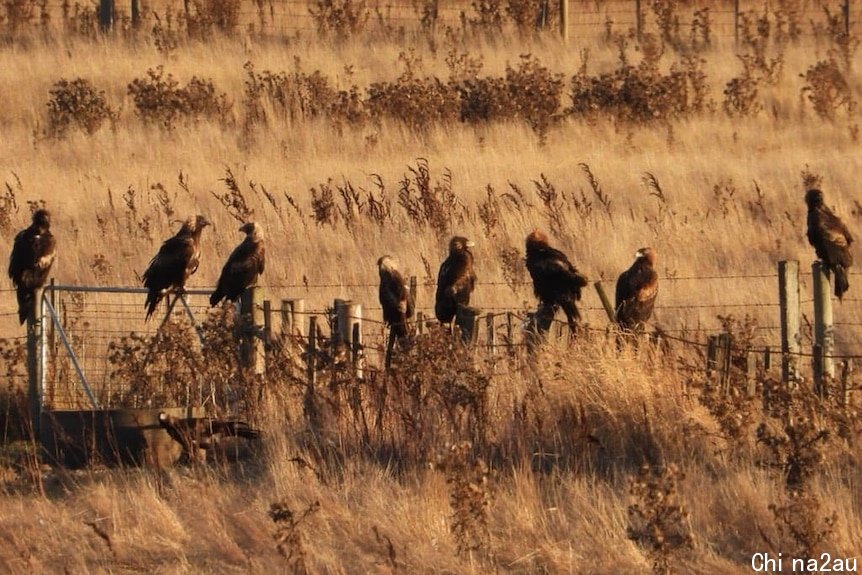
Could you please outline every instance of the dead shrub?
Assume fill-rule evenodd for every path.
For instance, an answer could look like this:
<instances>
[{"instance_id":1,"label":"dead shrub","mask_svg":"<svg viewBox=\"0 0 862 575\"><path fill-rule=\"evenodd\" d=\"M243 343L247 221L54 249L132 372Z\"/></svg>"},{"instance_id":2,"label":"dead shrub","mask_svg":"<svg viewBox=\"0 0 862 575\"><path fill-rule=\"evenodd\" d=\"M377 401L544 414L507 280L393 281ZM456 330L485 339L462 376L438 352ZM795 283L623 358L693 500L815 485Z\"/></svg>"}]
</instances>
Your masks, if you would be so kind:
<instances>
[{"instance_id":1,"label":"dead shrub","mask_svg":"<svg viewBox=\"0 0 862 575\"><path fill-rule=\"evenodd\" d=\"M89 135L93 134L100 129L106 121L113 122L117 115L106 102L104 91L95 88L90 81L80 78L70 81L61 78L49 91L50 97L48 104L48 123L45 129L45 136L52 138L64 138L70 129L75 128Z\"/></svg>"},{"instance_id":2,"label":"dead shrub","mask_svg":"<svg viewBox=\"0 0 862 575\"><path fill-rule=\"evenodd\" d=\"M133 99L138 116L147 123L157 124L168 130L175 129L180 121L193 122L200 119L227 124L232 106L225 93L218 93L211 80L192 77L187 83L185 87L181 87L178 81L160 65L154 69L148 69L145 78L137 78L128 85L128 93Z\"/></svg>"}]
</instances>

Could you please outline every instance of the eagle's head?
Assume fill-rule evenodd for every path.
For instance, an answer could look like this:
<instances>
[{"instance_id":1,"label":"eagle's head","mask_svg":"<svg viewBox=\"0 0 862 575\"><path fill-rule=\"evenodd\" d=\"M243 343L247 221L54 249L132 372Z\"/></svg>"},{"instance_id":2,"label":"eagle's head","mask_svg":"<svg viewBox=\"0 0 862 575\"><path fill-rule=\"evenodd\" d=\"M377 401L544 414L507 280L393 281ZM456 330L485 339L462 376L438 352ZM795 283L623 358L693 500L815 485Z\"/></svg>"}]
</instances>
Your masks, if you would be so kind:
<instances>
[{"instance_id":1,"label":"eagle's head","mask_svg":"<svg viewBox=\"0 0 862 575\"><path fill-rule=\"evenodd\" d=\"M549 243L548 240L548 236L539 230L535 229L526 237L526 246L528 250L532 248L543 248L548 247Z\"/></svg>"},{"instance_id":2,"label":"eagle's head","mask_svg":"<svg viewBox=\"0 0 862 575\"><path fill-rule=\"evenodd\" d=\"M650 266L654 266L656 262L656 254L655 250L651 247L643 247L638 250L635 255L636 259L642 258L649 262Z\"/></svg>"},{"instance_id":3,"label":"eagle's head","mask_svg":"<svg viewBox=\"0 0 862 575\"><path fill-rule=\"evenodd\" d=\"M49 211L46 209L38 209L33 213L32 218L32 222L35 227L42 231L46 230L50 228L50 223L51 217Z\"/></svg>"},{"instance_id":4,"label":"eagle's head","mask_svg":"<svg viewBox=\"0 0 862 575\"><path fill-rule=\"evenodd\" d=\"M251 240L255 241L259 241L263 239L263 231L262 226L254 222L248 222L239 228L239 230L247 235Z\"/></svg>"},{"instance_id":5,"label":"eagle's head","mask_svg":"<svg viewBox=\"0 0 862 575\"><path fill-rule=\"evenodd\" d=\"M455 236L450 239L449 245L449 250L450 254L469 252L469 248L474 246L476 244L474 242L465 237L459 236Z\"/></svg>"},{"instance_id":6,"label":"eagle's head","mask_svg":"<svg viewBox=\"0 0 862 575\"><path fill-rule=\"evenodd\" d=\"M194 220L194 230L200 230L207 226L211 225L211 221L203 215L197 215Z\"/></svg>"},{"instance_id":7,"label":"eagle's head","mask_svg":"<svg viewBox=\"0 0 862 575\"><path fill-rule=\"evenodd\" d=\"M807 206L811 209L817 208L823 205L824 201L823 192L818 189L809 189L805 195L805 199Z\"/></svg>"},{"instance_id":8,"label":"eagle's head","mask_svg":"<svg viewBox=\"0 0 862 575\"><path fill-rule=\"evenodd\" d=\"M397 271L398 267L397 261L392 257L388 255L384 255L378 259L377 263L378 267L380 273Z\"/></svg>"}]
</instances>

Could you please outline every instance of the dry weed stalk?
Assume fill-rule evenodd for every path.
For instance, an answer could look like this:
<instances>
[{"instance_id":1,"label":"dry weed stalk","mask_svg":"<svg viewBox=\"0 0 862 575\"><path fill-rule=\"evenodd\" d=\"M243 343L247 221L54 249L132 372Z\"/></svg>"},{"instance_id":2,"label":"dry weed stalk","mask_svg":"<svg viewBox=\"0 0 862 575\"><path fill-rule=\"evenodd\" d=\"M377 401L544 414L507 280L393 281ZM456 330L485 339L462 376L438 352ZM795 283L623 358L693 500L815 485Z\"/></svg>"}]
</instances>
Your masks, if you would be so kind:
<instances>
[{"instance_id":1,"label":"dry weed stalk","mask_svg":"<svg viewBox=\"0 0 862 575\"><path fill-rule=\"evenodd\" d=\"M286 560L290 575L307 575L309 571L307 563L305 537L301 528L308 519L320 509L320 503L316 501L312 502L299 515L293 512L286 501L280 501L271 504L268 514L277 527L273 536L275 540L277 550Z\"/></svg>"}]
</instances>

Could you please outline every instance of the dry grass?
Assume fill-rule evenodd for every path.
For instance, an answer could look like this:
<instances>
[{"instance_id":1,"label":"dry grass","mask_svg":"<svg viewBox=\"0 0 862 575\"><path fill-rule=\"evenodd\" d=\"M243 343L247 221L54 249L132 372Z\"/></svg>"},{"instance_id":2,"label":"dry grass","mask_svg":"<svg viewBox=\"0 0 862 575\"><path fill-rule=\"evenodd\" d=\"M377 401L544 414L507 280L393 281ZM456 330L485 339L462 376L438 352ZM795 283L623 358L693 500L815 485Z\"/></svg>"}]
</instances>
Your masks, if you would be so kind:
<instances>
[{"instance_id":1,"label":"dry grass","mask_svg":"<svg viewBox=\"0 0 862 575\"><path fill-rule=\"evenodd\" d=\"M246 125L245 62L270 72L318 71L338 90L397 81L406 66L399 41L359 36L325 43L315 36L292 38L287 48L259 36L183 42L167 54L149 38L133 41L63 36L57 44L11 43L0 46L0 86L5 86L0 117L0 253L8 253L14 233L28 221L27 203L43 201L54 213L61 252L54 272L59 282L133 285L159 244L186 213L205 213L216 224L204 233L204 259L191 284L212 286L226 256L239 239L237 216L249 213L267 229L269 259L264 282L270 298L303 297L314 311L343 296L376 307L376 258L391 253L420 281L419 306L426 307L432 294L423 260L435 271L451 232L477 238L478 307L526 309L535 305L528 286L505 284L517 272L524 236L534 227L557 229L554 239L592 279L614 280L640 246L656 247L662 277L772 274L778 259L799 259L805 268L813 256L804 236L803 170L819 175L828 200L854 230L862 217L855 193L861 162L856 108L838 107L832 120L821 117L805 98L806 72L836 49L826 34L804 45L770 46L765 60L781 57L783 72L776 83L757 67L759 113L743 118L726 114L722 105L726 83L744 73L742 63L724 43L702 53L711 107L672 121L622 123L607 117L556 117L545 132L517 118L470 125L454 121L411 130L392 117L357 124L285 114L266 101L267 125ZM811 541L794 540L775 509L790 508L796 489L774 464L777 451L756 443L754 428L764 420L781 440L781 418L756 405L741 441L703 403L702 358L676 346L663 356L646 349L621 351L597 335L571 346L553 342L529 364L444 366L465 373L481 422L443 384L418 368L419 387L406 375L373 382L403 382L387 398L384 433L366 436L357 431L355 408L336 386L318 390L326 412L310 426L301 387L279 380L253 414L265 430L262 455L253 463L165 471L51 471L34 483L26 456L5 450L0 465L0 568L9 572L332 573L645 573L665 559L673 570L686 573L748 573L753 552L796 551ZM590 47L587 75L611 72L619 65L617 46L597 34L562 49L554 39L521 37L505 45L482 37L417 43L410 60L418 78L451 78L446 56L465 54L482 62L481 76L501 77L527 52L564 81L560 110L570 105L571 78L582 69L580 48ZM803 494L821 504L800 529L810 533L835 512L823 549L847 558L862 550L860 472L852 451L858 430L811 447L820 458ZM228 112L163 129L138 116L128 85L161 64L183 87L194 77L209 80L231 105ZM667 328L718 327L721 309L678 309L674 305L776 302L774 276L742 280L663 281L655 323ZM629 540L633 506L650 500L630 483L645 463L680 503L663 529L691 531L693 547L666 553L643 537ZM60 79L87 79L116 115L91 135L69 128L63 138L45 138L50 91ZM430 166L431 183L452 191L459 205L435 231L398 204L398 192L423 164ZM363 199L389 200L389 215L376 215L341 198L348 181ZM424 432L409 427L409 389L424 389ZM331 223L315 222L312 199L332 190ZM20 334L5 314L15 309L11 293L0 297L0 336ZM858 50L846 75L850 100L862 98ZM857 332L849 325L837 332L839 351L858 353ZM851 298L835 310L844 323L862 322L862 308ZM584 300L591 325L605 326L595 293ZM751 308L761 326L776 325L774 309ZM557 204L542 203L543 178L559 193ZM666 74L676 58L669 49L657 65ZM6 345L3 363L20 364L16 350ZM630 43L627 54L634 65L643 57ZM520 188L525 204L503 197ZM450 359L434 349L424 361ZM284 288L305 282L332 288ZM835 432L838 420L825 418L821 424ZM773 331L754 343L775 342ZM681 472L667 479L671 463Z\"/></svg>"}]
</instances>

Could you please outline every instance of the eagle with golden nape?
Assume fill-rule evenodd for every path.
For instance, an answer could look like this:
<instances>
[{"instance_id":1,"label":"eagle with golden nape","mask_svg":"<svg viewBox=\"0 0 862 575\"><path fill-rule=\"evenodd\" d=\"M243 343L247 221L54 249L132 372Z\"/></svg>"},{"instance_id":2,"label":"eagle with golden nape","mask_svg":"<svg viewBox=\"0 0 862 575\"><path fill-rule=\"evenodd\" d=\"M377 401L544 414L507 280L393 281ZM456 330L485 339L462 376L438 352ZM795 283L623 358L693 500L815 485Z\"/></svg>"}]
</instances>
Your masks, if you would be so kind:
<instances>
[{"instance_id":1,"label":"eagle with golden nape","mask_svg":"<svg viewBox=\"0 0 862 575\"><path fill-rule=\"evenodd\" d=\"M542 308L549 310L552 316L560 306L566 315L571 334L575 334L580 320L580 314L576 306L581 297L581 289L588 284L587 277L577 270L564 253L550 246L546 235L535 228L526 238L526 266L533 281L534 293L539 300Z\"/></svg>"},{"instance_id":2,"label":"eagle with golden nape","mask_svg":"<svg viewBox=\"0 0 862 575\"><path fill-rule=\"evenodd\" d=\"M50 230L51 214L45 209L38 209L33 213L31 225L18 233L14 240L7 273L16 289L19 321L23 325L33 308L37 290L45 285L56 256L56 241Z\"/></svg>"},{"instance_id":3,"label":"eagle with golden nape","mask_svg":"<svg viewBox=\"0 0 862 575\"><path fill-rule=\"evenodd\" d=\"M634 264L620 275L616 283L615 314L616 322L623 331L636 332L641 330L652 315L658 291L658 276L655 270L656 256L655 250L650 247L643 247L636 252Z\"/></svg>"},{"instance_id":4,"label":"eagle with golden nape","mask_svg":"<svg viewBox=\"0 0 862 575\"><path fill-rule=\"evenodd\" d=\"M211 295L209 301L211 306L215 306L224 299L234 303L246 289L254 285L265 268L265 248L262 225L249 221L238 229L247 235L240 244L231 253L223 267L215 290Z\"/></svg>"},{"instance_id":5,"label":"eagle with golden nape","mask_svg":"<svg viewBox=\"0 0 862 575\"><path fill-rule=\"evenodd\" d=\"M143 276L143 284L148 290L145 306L147 310L146 317L148 321L158 305L167 294L172 291L179 293L183 292L187 280L198 269L201 251L200 246L200 239L203 228L212 224L204 215L197 215L186 219L177 233L163 243L158 252L153 258Z\"/></svg>"},{"instance_id":6,"label":"eagle with golden nape","mask_svg":"<svg viewBox=\"0 0 862 575\"><path fill-rule=\"evenodd\" d=\"M450 239L448 257L441 265L438 275L435 302L435 316L442 324L451 324L456 315L458 307L469 306L470 298L475 286L477 279L474 269L474 257L469 248L475 245L471 240L461 236L455 236Z\"/></svg>"},{"instance_id":7,"label":"eagle with golden nape","mask_svg":"<svg viewBox=\"0 0 862 575\"><path fill-rule=\"evenodd\" d=\"M853 238L845 224L825 205L823 192L818 189L810 189L806 192L805 199L808 208L807 221L807 235L809 242L815 249L816 255L826 269L826 273L834 277L834 292L840 301L844 294L849 288L848 271L853 262L852 254L850 248L853 242Z\"/></svg>"}]
</instances>

